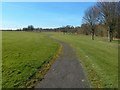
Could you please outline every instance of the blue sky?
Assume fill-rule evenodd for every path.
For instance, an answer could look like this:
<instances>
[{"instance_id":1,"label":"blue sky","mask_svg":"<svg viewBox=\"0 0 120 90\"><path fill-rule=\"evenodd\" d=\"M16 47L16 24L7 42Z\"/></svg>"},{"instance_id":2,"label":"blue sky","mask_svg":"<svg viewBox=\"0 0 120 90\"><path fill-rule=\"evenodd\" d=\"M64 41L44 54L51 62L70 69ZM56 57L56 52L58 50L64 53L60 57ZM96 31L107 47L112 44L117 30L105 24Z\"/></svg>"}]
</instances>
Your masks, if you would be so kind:
<instances>
[{"instance_id":1,"label":"blue sky","mask_svg":"<svg viewBox=\"0 0 120 90\"><path fill-rule=\"evenodd\" d=\"M94 2L3 2L2 5L2 28L5 29L13 29L27 27L29 25L33 25L34 27L51 28L65 26L67 25L80 26L82 22L82 18L84 14L84 11L91 6L95 4Z\"/></svg>"}]
</instances>

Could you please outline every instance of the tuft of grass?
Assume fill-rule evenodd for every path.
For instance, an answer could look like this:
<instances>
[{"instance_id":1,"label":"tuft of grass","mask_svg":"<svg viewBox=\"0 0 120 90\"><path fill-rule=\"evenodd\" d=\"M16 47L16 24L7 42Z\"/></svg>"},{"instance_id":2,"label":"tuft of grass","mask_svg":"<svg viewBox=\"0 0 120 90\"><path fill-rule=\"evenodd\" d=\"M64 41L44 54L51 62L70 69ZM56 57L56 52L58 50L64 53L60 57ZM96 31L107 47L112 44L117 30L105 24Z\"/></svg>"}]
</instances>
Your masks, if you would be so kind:
<instances>
[{"instance_id":1,"label":"tuft of grass","mask_svg":"<svg viewBox=\"0 0 120 90\"><path fill-rule=\"evenodd\" d=\"M80 61L84 69L89 80L91 84L91 87L100 88L117 88L118 86L118 43L115 41L114 41L110 43L106 38L96 37L95 36L95 40L91 40L91 38L90 36L80 35L71 35L60 33L45 33L47 34L51 34L53 38L55 38L63 41L69 43L72 47L76 49L77 54L80 59Z\"/></svg>"},{"instance_id":2,"label":"tuft of grass","mask_svg":"<svg viewBox=\"0 0 120 90\"><path fill-rule=\"evenodd\" d=\"M50 64L49 63L54 56L58 51L60 45L56 42L50 39L45 35L43 33L27 32L2 32L2 46L3 44L2 51L2 57L3 63L2 75L3 73L2 82L2 87L5 88L23 87L27 87L32 86L29 84L33 84L36 82L35 79L37 80L43 78L43 76L41 72L40 75L36 76L35 76L37 72L39 72L46 64ZM34 81L32 78L34 77ZM33 82L31 81L33 80Z\"/></svg>"}]
</instances>

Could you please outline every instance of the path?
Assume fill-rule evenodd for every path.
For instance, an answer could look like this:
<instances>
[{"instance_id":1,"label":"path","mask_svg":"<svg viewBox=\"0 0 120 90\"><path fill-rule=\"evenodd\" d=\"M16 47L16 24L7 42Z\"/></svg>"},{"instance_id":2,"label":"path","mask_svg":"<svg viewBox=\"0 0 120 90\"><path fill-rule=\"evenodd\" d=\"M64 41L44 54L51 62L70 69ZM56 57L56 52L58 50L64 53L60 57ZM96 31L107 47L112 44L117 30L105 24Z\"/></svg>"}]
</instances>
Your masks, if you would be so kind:
<instances>
[{"instance_id":1,"label":"path","mask_svg":"<svg viewBox=\"0 0 120 90\"><path fill-rule=\"evenodd\" d=\"M55 62L52 66L48 72L45 76L43 80L39 83L37 85L35 88L89 88L89 84L86 78L82 67L80 63L78 58L76 57L75 52L69 45L61 41L54 39L55 40L60 43L61 43L63 47L63 51L61 52L63 52Z\"/></svg>"}]
</instances>

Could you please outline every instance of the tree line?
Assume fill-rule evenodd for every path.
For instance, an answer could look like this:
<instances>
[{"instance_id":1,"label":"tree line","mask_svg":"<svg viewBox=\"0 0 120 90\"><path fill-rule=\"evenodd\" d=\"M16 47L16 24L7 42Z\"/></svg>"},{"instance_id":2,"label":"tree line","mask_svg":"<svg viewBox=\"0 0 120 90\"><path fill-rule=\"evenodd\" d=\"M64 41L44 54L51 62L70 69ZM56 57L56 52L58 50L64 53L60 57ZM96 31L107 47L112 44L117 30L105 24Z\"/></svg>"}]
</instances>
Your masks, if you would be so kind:
<instances>
[{"instance_id":1,"label":"tree line","mask_svg":"<svg viewBox=\"0 0 120 90\"><path fill-rule=\"evenodd\" d=\"M83 18L83 22L85 26L84 28L88 28L88 27L90 28L85 30L89 30L90 34L91 32L92 38L94 41L94 37L96 33L101 32L101 35L107 32L108 40L111 42L113 39L113 37L120 38L119 28L120 22L120 2L106 2L100 1L102 2L98 2L93 6L88 8L85 12L85 14Z\"/></svg>"},{"instance_id":2,"label":"tree line","mask_svg":"<svg viewBox=\"0 0 120 90\"><path fill-rule=\"evenodd\" d=\"M78 26L76 27L69 25L64 26L56 28L43 28L45 29L41 28L34 28L34 26L32 25L28 25L28 27L25 27L21 29L17 29L16 31L29 31L42 32L49 32L47 31L51 32L49 31L53 32L51 31L56 32L63 32L65 34L66 33L67 35L67 33L71 34L76 33L79 31L77 30L81 28Z\"/></svg>"}]
</instances>

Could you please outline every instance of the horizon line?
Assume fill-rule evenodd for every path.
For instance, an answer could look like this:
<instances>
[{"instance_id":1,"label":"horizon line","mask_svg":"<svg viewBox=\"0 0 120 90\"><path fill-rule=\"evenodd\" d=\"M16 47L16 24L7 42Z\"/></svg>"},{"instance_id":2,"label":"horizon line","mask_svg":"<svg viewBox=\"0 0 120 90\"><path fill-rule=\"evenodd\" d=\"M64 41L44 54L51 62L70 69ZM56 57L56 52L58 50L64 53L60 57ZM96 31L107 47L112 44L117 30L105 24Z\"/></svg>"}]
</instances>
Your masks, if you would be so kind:
<instances>
[{"instance_id":1,"label":"horizon line","mask_svg":"<svg viewBox=\"0 0 120 90\"><path fill-rule=\"evenodd\" d=\"M48 29L53 29L63 27L68 26L66 25L62 26L56 27L35 27L33 28L37 28ZM26 28L28 27L23 27L21 28L0 28L0 30L14 30ZM69 25L70 26L77 27L81 27L81 25L77 26Z\"/></svg>"}]
</instances>

